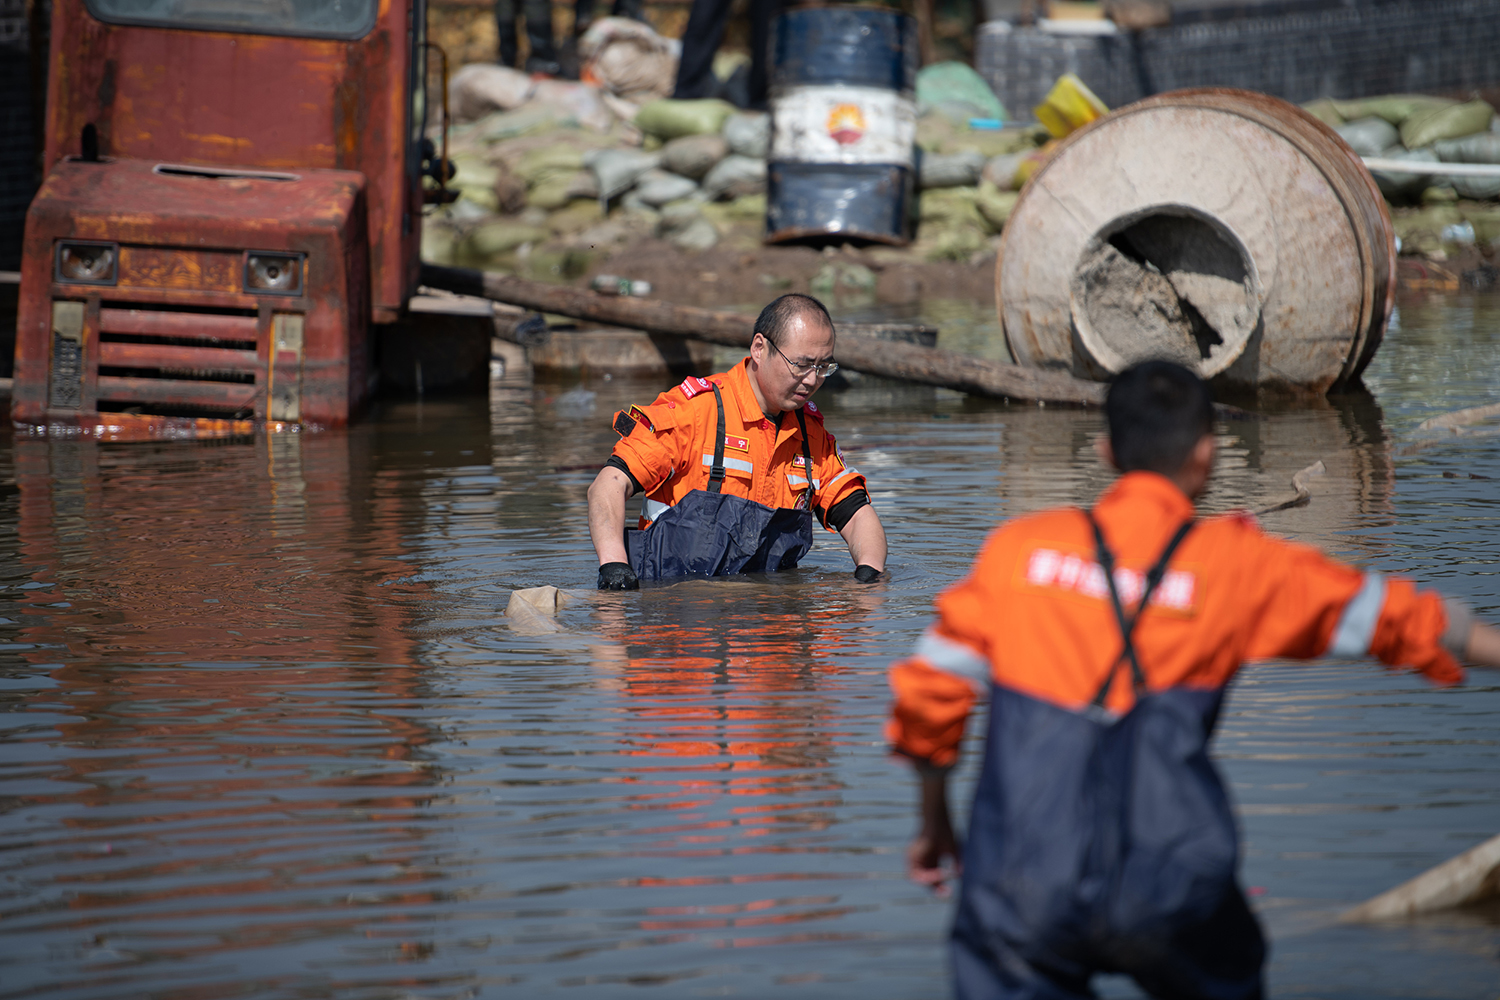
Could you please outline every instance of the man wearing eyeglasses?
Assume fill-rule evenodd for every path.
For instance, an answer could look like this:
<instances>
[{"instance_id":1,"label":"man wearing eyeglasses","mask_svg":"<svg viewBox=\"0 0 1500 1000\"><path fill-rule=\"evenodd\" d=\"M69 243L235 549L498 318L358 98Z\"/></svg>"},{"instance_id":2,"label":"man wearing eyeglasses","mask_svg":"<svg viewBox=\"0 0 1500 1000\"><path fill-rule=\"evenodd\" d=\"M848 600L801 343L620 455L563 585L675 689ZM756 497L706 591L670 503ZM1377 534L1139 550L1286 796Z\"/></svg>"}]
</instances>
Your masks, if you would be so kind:
<instances>
[{"instance_id":1,"label":"man wearing eyeglasses","mask_svg":"<svg viewBox=\"0 0 1500 1000\"><path fill-rule=\"evenodd\" d=\"M790 293L767 305L756 321L749 357L724 374L689 378L645 406L617 412L613 428L621 437L589 491L590 534L599 559L598 589L635 589L641 580L767 572L794 568L812 545L814 518L843 537L856 565L854 576L861 584L875 581L883 571L887 548L883 527L870 501L863 474L847 464L810 396L838 366L833 360L836 334L826 309L813 297ZM637 492L645 494L639 529L625 531L625 501Z\"/></svg>"}]
</instances>

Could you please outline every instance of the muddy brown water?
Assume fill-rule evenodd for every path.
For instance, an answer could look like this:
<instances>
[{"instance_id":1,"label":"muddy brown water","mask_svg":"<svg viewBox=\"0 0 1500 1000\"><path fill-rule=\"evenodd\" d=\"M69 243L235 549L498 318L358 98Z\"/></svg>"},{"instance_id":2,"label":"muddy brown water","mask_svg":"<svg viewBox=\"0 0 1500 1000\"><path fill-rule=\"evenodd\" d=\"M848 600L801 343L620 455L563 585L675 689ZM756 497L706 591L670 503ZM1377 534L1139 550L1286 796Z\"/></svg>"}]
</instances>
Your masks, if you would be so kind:
<instances>
[{"instance_id":1,"label":"muddy brown water","mask_svg":"<svg viewBox=\"0 0 1500 1000\"><path fill-rule=\"evenodd\" d=\"M773 578L670 586L583 599L560 611L558 634L518 635L499 613L513 587L591 584L584 490L610 445L609 412L658 388L619 381L536 385L512 374L481 401L388 403L353 430L218 444L100 445L5 436L0 504L0 998L857 996L865 1000L946 996L943 938L950 908L903 880L901 851L914 823L911 779L883 751L884 670L926 626L932 594L961 576L986 532L1002 518L1049 504L1088 502L1109 479L1092 452L1097 413L974 402L948 393L865 382L821 400L851 460L868 474L894 546L889 583L856 587L837 538L823 539L799 571ZM1366 664L1258 665L1240 675L1215 744L1245 827L1244 879L1275 943L1269 975L1275 997L1494 997L1500 990L1500 911L1482 909L1375 928L1334 925L1336 913L1500 831L1500 674L1448 691ZM1263 505L1288 494L1294 472L1321 458L1311 504L1265 517L1266 527L1385 571L1414 573L1500 619L1500 436L1423 437L1415 425L1435 413L1500 399L1500 298L1408 301L1369 376L1371 395L1224 425L1224 459L1205 508ZM957 340L983 332L950 303L932 309ZM1125 982L1103 981L1106 996L1134 996Z\"/></svg>"}]
</instances>

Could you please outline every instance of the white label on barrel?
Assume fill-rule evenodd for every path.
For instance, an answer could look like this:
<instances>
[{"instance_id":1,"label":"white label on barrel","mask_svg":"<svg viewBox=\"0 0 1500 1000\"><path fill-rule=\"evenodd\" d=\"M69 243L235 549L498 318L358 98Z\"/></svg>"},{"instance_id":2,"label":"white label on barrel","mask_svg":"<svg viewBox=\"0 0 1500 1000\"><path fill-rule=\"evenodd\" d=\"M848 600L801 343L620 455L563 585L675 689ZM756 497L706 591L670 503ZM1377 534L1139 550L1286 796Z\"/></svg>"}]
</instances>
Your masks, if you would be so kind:
<instances>
[{"instance_id":1,"label":"white label on barrel","mask_svg":"<svg viewBox=\"0 0 1500 1000\"><path fill-rule=\"evenodd\" d=\"M770 156L772 160L809 163L890 164L912 167L916 117L914 102L895 91L878 88L839 86L804 86L777 96L772 102L773 130Z\"/></svg>"}]
</instances>

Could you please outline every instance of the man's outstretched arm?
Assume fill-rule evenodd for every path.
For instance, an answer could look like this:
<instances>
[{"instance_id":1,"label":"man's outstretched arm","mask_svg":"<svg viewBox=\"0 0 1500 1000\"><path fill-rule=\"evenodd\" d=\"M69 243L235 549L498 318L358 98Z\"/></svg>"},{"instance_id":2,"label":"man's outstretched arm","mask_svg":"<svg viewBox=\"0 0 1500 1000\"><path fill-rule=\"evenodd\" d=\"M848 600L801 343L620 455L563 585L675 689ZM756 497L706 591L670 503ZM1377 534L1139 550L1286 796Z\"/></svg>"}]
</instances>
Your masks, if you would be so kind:
<instances>
[{"instance_id":1,"label":"man's outstretched arm","mask_svg":"<svg viewBox=\"0 0 1500 1000\"><path fill-rule=\"evenodd\" d=\"M629 559L624 542L625 512L626 502L634 488L629 476L617 468L606 466L598 475L588 491L589 529L600 567L598 589L634 589L638 584L634 573L629 566Z\"/></svg>"},{"instance_id":2,"label":"man's outstretched arm","mask_svg":"<svg viewBox=\"0 0 1500 1000\"><path fill-rule=\"evenodd\" d=\"M856 567L866 566L878 573L883 571L887 554L887 542L883 527L872 505L867 504L858 509L840 531L847 545Z\"/></svg>"}]
</instances>

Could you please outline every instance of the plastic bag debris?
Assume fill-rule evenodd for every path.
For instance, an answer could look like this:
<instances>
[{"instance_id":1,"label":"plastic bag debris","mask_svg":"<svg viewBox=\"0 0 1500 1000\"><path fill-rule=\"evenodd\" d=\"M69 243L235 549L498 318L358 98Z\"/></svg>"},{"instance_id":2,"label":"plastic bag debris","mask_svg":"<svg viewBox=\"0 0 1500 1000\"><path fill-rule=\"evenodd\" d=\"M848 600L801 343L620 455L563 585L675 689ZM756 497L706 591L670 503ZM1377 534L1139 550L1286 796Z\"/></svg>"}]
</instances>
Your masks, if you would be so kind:
<instances>
[{"instance_id":1,"label":"plastic bag debris","mask_svg":"<svg viewBox=\"0 0 1500 1000\"><path fill-rule=\"evenodd\" d=\"M1005 109L988 84L971 66L961 62L943 62L926 66L919 71L916 78L916 96L919 114L930 109L937 110L958 122L967 122L970 118L993 119L1005 119Z\"/></svg>"}]
</instances>

